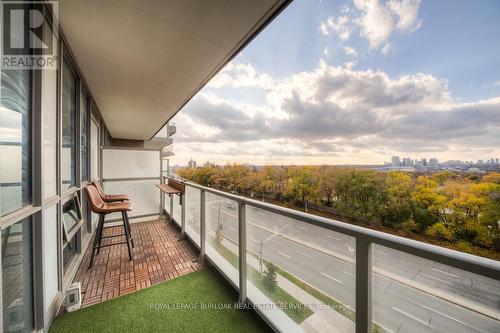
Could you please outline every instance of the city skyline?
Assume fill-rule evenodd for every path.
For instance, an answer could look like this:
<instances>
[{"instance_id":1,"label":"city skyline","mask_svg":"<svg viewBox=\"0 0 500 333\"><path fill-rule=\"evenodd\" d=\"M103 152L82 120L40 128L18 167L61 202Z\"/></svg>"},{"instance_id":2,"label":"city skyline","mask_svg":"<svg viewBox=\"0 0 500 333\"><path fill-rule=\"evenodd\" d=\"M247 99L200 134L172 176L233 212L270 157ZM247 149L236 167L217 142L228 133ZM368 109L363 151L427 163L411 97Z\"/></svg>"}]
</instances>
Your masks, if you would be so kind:
<instances>
[{"instance_id":1,"label":"city skyline","mask_svg":"<svg viewBox=\"0 0 500 333\"><path fill-rule=\"evenodd\" d=\"M254 164L382 164L392 155L432 156L440 160L477 160L500 156L500 60L495 55L500 53L500 45L493 42L500 33L500 3L493 1L474 3L403 1L294 1L294 3L195 96L174 119L178 128L173 164L185 164L191 158L218 163L246 162Z\"/></svg>"}]
</instances>

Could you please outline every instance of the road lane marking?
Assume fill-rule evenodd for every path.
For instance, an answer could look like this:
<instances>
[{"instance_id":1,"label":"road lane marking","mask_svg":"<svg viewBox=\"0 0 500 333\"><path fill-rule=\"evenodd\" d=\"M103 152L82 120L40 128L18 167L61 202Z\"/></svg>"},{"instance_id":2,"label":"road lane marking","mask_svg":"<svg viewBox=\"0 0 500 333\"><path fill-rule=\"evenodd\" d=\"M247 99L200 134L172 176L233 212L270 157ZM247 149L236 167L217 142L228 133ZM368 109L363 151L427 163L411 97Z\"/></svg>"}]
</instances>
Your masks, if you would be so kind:
<instances>
[{"instance_id":1,"label":"road lane marking","mask_svg":"<svg viewBox=\"0 0 500 333\"><path fill-rule=\"evenodd\" d=\"M433 268L429 268L432 270L438 272L454 277L458 278L460 277L456 275L445 271L443 271L439 269Z\"/></svg>"},{"instance_id":2,"label":"road lane marking","mask_svg":"<svg viewBox=\"0 0 500 333\"><path fill-rule=\"evenodd\" d=\"M445 317L458 323L464 325L462 326L468 327L465 323L454 318L450 316L443 313L437 311L433 309L423 305L419 305L422 307L428 310Z\"/></svg>"},{"instance_id":3,"label":"road lane marking","mask_svg":"<svg viewBox=\"0 0 500 333\"><path fill-rule=\"evenodd\" d=\"M327 278L328 278L338 283L343 284L343 282L342 281L335 278L323 272L320 273L320 274Z\"/></svg>"},{"instance_id":4,"label":"road lane marking","mask_svg":"<svg viewBox=\"0 0 500 333\"><path fill-rule=\"evenodd\" d=\"M344 271L343 272L343 273L349 276L354 277L354 275L348 272Z\"/></svg>"},{"instance_id":5,"label":"road lane marking","mask_svg":"<svg viewBox=\"0 0 500 333\"><path fill-rule=\"evenodd\" d=\"M287 255L286 254L279 251L277 253L287 258L287 259L291 259L291 257Z\"/></svg>"},{"instance_id":6,"label":"road lane marking","mask_svg":"<svg viewBox=\"0 0 500 333\"><path fill-rule=\"evenodd\" d=\"M393 310L414 320L428 327L429 325L429 323L423 320L408 313L395 307L392 307Z\"/></svg>"},{"instance_id":7,"label":"road lane marking","mask_svg":"<svg viewBox=\"0 0 500 333\"><path fill-rule=\"evenodd\" d=\"M342 239L329 235L326 235L326 237L339 241Z\"/></svg>"},{"instance_id":8,"label":"road lane marking","mask_svg":"<svg viewBox=\"0 0 500 333\"><path fill-rule=\"evenodd\" d=\"M296 227L300 228L304 230L308 230L309 229L303 226L300 226L300 225Z\"/></svg>"},{"instance_id":9,"label":"road lane marking","mask_svg":"<svg viewBox=\"0 0 500 333\"><path fill-rule=\"evenodd\" d=\"M306 257L311 258L311 256L300 251L296 250L295 252L301 255Z\"/></svg>"},{"instance_id":10,"label":"road lane marking","mask_svg":"<svg viewBox=\"0 0 500 333\"><path fill-rule=\"evenodd\" d=\"M446 284L451 285L453 286L454 284L453 283L439 278L432 275L427 274L425 273L421 273L421 275L427 276L427 277L441 282Z\"/></svg>"},{"instance_id":11,"label":"road lane marking","mask_svg":"<svg viewBox=\"0 0 500 333\"><path fill-rule=\"evenodd\" d=\"M377 253L382 255L387 256L387 254L383 252L377 250L373 250L374 253Z\"/></svg>"},{"instance_id":12,"label":"road lane marking","mask_svg":"<svg viewBox=\"0 0 500 333\"><path fill-rule=\"evenodd\" d=\"M258 243L259 243L261 242L253 238L251 238L251 241Z\"/></svg>"},{"instance_id":13,"label":"road lane marking","mask_svg":"<svg viewBox=\"0 0 500 333\"><path fill-rule=\"evenodd\" d=\"M231 227L228 229L234 232L236 232L236 229L232 227Z\"/></svg>"}]
</instances>

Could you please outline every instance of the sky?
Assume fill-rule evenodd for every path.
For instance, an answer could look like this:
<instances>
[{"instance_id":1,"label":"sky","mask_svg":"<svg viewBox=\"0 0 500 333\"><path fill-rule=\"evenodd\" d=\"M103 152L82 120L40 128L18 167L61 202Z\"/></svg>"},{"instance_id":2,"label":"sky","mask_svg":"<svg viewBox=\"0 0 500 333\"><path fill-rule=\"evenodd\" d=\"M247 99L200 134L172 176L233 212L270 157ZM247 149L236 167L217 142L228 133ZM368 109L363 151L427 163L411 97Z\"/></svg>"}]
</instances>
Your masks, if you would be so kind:
<instances>
[{"instance_id":1,"label":"sky","mask_svg":"<svg viewBox=\"0 0 500 333\"><path fill-rule=\"evenodd\" d=\"M402 157L474 160L500 157L500 1L424 0L347 0L296 0L199 92L173 119L177 127L172 164L184 165L191 158L201 164L208 161L220 164L241 163L258 165L271 164L381 164L395 154Z\"/></svg>"}]
</instances>

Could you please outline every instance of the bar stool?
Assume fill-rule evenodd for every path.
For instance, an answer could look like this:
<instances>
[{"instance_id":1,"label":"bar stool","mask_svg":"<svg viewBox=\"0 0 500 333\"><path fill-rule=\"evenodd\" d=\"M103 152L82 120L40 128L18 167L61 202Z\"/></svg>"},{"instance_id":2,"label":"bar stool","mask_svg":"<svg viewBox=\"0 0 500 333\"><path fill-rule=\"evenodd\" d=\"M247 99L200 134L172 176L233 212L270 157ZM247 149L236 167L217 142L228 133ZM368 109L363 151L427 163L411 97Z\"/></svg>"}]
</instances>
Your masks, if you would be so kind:
<instances>
[{"instance_id":1,"label":"bar stool","mask_svg":"<svg viewBox=\"0 0 500 333\"><path fill-rule=\"evenodd\" d=\"M93 244L90 263L88 269L92 268L95 255L99 253L101 247L124 244L127 244L129 257L129 261L133 259L132 252L131 236L127 212L133 210L133 203L128 201L118 202L114 202L106 203L101 197L96 187L92 185L88 185L85 189L88 197L88 201L90 205L92 212L99 214L99 220ZM115 212L121 212L123 220L124 234L103 237L104 221L106 215ZM125 236L127 241L123 242L101 245L102 238L106 238L120 237Z\"/></svg>"},{"instance_id":2,"label":"bar stool","mask_svg":"<svg viewBox=\"0 0 500 333\"><path fill-rule=\"evenodd\" d=\"M126 194L105 194L99 182L95 181L91 181L91 183L97 190L103 201L108 202L131 201L130 197Z\"/></svg>"},{"instance_id":3,"label":"bar stool","mask_svg":"<svg viewBox=\"0 0 500 333\"><path fill-rule=\"evenodd\" d=\"M101 198L104 202L111 203L116 202L131 201L130 197L126 194L107 194L105 193L100 185L100 183L95 181L91 181L91 183L97 190ZM133 238L129 221L127 215L127 218L123 217L126 221L128 232L130 236L132 247L134 248L135 246Z\"/></svg>"}]
</instances>

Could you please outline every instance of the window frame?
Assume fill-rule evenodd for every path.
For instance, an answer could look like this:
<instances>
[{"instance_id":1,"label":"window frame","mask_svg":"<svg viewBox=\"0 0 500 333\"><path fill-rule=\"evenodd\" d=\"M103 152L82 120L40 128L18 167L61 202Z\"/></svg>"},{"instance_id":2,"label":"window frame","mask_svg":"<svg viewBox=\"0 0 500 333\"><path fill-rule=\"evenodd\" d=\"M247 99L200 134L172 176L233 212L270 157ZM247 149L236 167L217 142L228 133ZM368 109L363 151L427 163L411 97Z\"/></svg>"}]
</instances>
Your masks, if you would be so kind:
<instances>
[{"instance_id":1,"label":"window frame","mask_svg":"<svg viewBox=\"0 0 500 333\"><path fill-rule=\"evenodd\" d=\"M79 100L79 85L80 77L71 58L65 55L69 53L63 41L62 43L61 50L62 56L60 59L60 73L59 77L60 83L60 118L59 122L60 126L60 132L59 136L60 142L58 146L60 150L59 157L60 178L61 198L72 194L77 191L80 186L79 157L80 137ZM74 164L73 177L74 175L73 183L68 188L63 190L64 186L63 184L64 180L62 174L63 166L62 168L63 132L63 123L64 111L63 107L64 93L64 71L66 67L73 76L75 80L74 93L75 93L74 108L74 127L71 134L74 141L74 150L71 157Z\"/></svg>"},{"instance_id":2,"label":"window frame","mask_svg":"<svg viewBox=\"0 0 500 333\"><path fill-rule=\"evenodd\" d=\"M74 193L61 201L61 221L63 233L63 248L65 248L71 240L80 229L84 222L80 201L78 195ZM63 218L64 212L64 206L70 202L70 201L74 201L77 210L80 216L78 222L68 231Z\"/></svg>"}]
</instances>

